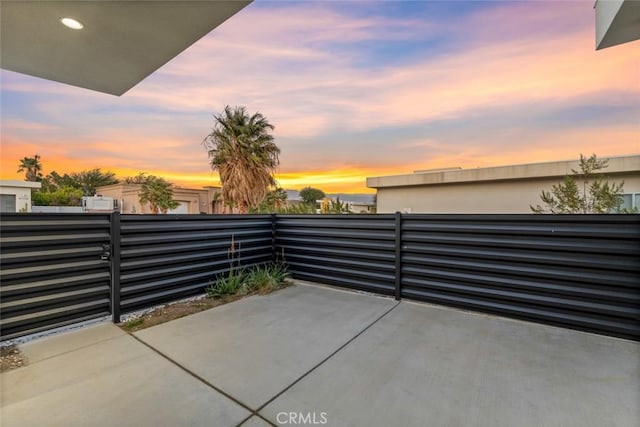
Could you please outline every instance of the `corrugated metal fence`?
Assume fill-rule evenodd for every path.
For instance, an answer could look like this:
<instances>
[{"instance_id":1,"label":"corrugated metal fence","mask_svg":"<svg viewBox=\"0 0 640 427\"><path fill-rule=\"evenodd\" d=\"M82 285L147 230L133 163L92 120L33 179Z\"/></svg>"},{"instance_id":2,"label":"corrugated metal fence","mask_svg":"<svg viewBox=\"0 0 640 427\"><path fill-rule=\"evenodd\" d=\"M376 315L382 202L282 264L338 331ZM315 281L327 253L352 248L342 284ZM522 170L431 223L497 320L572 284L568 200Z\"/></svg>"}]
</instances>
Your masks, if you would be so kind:
<instances>
[{"instance_id":1,"label":"corrugated metal fence","mask_svg":"<svg viewBox=\"0 0 640 427\"><path fill-rule=\"evenodd\" d=\"M296 278L389 295L394 295L395 279L395 221L393 215L283 215L276 218L276 248L288 265L289 269Z\"/></svg>"},{"instance_id":2,"label":"corrugated metal fence","mask_svg":"<svg viewBox=\"0 0 640 427\"><path fill-rule=\"evenodd\" d=\"M110 215L92 214L11 214L3 213L0 222L0 328L2 340L50 329L110 314L110 262L102 259L102 255L109 252L110 242Z\"/></svg>"},{"instance_id":3,"label":"corrugated metal fence","mask_svg":"<svg viewBox=\"0 0 640 427\"><path fill-rule=\"evenodd\" d=\"M640 223L637 215L575 215L571 216L523 215L412 215L402 218L402 252L401 293L402 297L525 319L618 336L640 338Z\"/></svg>"},{"instance_id":4,"label":"corrugated metal fence","mask_svg":"<svg viewBox=\"0 0 640 427\"><path fill-rule=\"evenodd\" d=\"M283 251L294 277L356 289L395 295L397 299L408 298L627 338L640 339L640 215L405 215L277 216L277 249Z\"/></svg>"},{"instance_id":5,"label":"corrugated metal fence","mask_svg":"<svg viewBox=\"0 0 640 427\"><path fill-rule=\"evenodd\" d=\"M186 215L182 216L168 215L122 215L120 223L121 229L119 247L119 259L113 259L120 267L118 287L120 294L113 297L119 302L120 309L123 313L201 293L215 275L228 272L232 261L248 266L271 261L273 250L272 221L270 215Z\"/></svg>"},{"instance_id":6,"label":"corrugated metal fence","mask_svg":"<svg viewBox=\"0 0 640 427\"><path fill-rule=\"evenodd\" d=\"M284 258L295 278L446 305L640 340L640 215L310 215L215 215L161 216L62 214L3 214L0 222L1 242L1 332L2 340L111 313L116 321L122 313L200 293L216 274L228 272L232 242L237 260L246 266ZM111 263L100 258L110 254Z\"/></svg>"}]
</instances>

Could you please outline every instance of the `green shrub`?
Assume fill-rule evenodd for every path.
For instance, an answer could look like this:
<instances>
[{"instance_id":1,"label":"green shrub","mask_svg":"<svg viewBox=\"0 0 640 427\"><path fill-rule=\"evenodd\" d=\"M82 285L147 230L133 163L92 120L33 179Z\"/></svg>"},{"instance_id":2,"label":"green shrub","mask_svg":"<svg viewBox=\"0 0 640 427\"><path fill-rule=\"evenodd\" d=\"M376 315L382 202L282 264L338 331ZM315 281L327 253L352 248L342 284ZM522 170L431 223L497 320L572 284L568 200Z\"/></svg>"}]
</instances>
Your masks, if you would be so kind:
<instances>
[{"instance_id":1,"label":"green shrub","mask_svg":"<svg viewBox=\"0 0 640 427\"><path fill-rule=\"evenodd\" d=\"M233 295L244 295L253 291L262 292L267 292L285 286L288 282L289 275L285 263L269 263L255 266L248 271L243 268L231 268L227 276L221 275L206 288L207 295L212 298L221 298Z\"/></svg>"},{"instance_id":2,"label":"green shrub","mask_svg":"<svg viewBox=\"0 0 640 427\"><path fill-rule=\"evenodd\" d=\"M253 290L261 290L271 286L272 282L272 279L266 266L256 266L251 269L247 275L247 282L249 287Z\"/></svg>"},{"instance_id":3,"label":"green shrub","mask_svg":"<svg viewBox=\"0 0 640 427\"><path fill-rule=\"evenodd\" d=\"M209 297L216 298L220 298L238 293L246 293L245 285L245 272L242 268L238 270L231 268L227 276L220 276L211 284L206 288L206 292Z\"/></svg>"},{"instance_id":4,"label":"green shrub","mask_svg":"<svg viewBox=\"0 0 640 427\"><path fill-rule=\"evenodd\" d=\"M266 291L278 288L285 285L289 276L286 265L282 263L270 263L272 264L257 265L251 269L247 276L247 283L251 289L259 291Z\"/></svg>"},{"instance_id":5,"label":"green shrub","mask_svg":"<svg viewBox=\"0 0 640 427\"><path fill-rule=\"evenodd\" d=\"M271 277L275 280L276 287L280 287L285 285L289 283L290 274L287 265L284 263L274 263L270 265L270 271Z\"/></svg>"}]
</instances>

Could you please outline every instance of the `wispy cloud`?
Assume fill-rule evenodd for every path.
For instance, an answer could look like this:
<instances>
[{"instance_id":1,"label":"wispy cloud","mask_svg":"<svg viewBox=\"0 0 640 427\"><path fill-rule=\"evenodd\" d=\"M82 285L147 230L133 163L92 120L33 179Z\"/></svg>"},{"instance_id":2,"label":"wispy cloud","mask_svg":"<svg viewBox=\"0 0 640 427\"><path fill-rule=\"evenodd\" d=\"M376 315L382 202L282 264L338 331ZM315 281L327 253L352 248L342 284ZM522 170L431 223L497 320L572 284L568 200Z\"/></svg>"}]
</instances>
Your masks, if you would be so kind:
<instances>
[{"instance_id":1,"label":"wispy cloud","mask_svg":"<svg viewBox=\"0 0 640 427\"><path fill-rule=\"evenodd\" d=\"M616 155L640 151L638 117L640 113L640 60L636 42L596 52L593 45L593 9L586 2L487 2L464 13L451 12L450 19L437 19L420 9L431 4L407 3L408 12L391 14L378 3L254 3L120 98L104 95L2 71L3 174L14 169L17 159L37 149L52 168L63 169L91 163L123 172L141 170L162 172L188 184L212 180L201 141L213 124L211 115L227 105L245 105L251 111L262 111L276 127L275 135L282 150L281 183L293 186L311 183L328 188L363 190L365 176L444 166L481 166L576 157L580 152ZM390 44L403 52L384 50Z\"/></svg>"}]
</instances>

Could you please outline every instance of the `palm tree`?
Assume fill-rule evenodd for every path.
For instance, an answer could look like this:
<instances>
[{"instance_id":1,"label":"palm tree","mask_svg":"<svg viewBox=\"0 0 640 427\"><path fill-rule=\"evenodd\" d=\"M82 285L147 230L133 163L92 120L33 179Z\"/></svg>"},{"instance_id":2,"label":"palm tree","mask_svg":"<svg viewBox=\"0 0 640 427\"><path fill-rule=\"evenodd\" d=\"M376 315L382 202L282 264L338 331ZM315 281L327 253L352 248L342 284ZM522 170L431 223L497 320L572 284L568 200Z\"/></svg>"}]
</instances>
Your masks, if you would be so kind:
<instances>
[{"instance_id":1,"label":"palm tree","mask_svg":"<svg viewBox=\"0 0 640 427\"><path fill-rule=\"evenodd\" d=\"M84 196L92 196L96 194L96 188L102 186L116 184L119 182L114 173L110 171L102 172L100 168L95 168L90 170L86 170L76 173L72 173L70 176L74 183L76 188L80 188L83 192Z\"/></svg>"},{"instance_id":2,"label":"palm tree","mask_svg":"<svg viewBox=\"0 0 640 427\"><path fill-rule=\"evenodd\" d=\"M42 165L40 161L40 157L37 153L32 157L25 157L20 160L20 164L17 172L20 173L25 172L25 181L29 181L38 182L42 180Z\"/></svg>"},{"instance_id":3,"label":"palm tree","mask_svg":"<svg viewBox=\"0 0 640 427\"><path fill-rule=\"evenodd\" d=\"M152 214L157 214L159 213L166 214L169 209L174 209L179 206L179 203L173 200L173 185L162 178L151 175L140 174L139 177L142 182L139 195L139 200L141 204L149 203Z\"/></svg>"},{"instance_id":4,"label":"palm tree","mask_svg":"<svg viewBox=\"0 0 640 427\"><path fill-rule=\"evenodd\" d=\"M224 112L219 115L214 115L215 123L212 131L203 141L208 153L212 169L219 172L222 189L222 196L225 203L229 206L237 205L239 213L247 213L249 209L257 207L267 194L272 186L277 185L273 175L279 163L279 156L280 150L274 142L274 138L270 133L274 128L260 112L249 117L245 107L234 107L226 106Z\"/></svg>"}]
</instances>

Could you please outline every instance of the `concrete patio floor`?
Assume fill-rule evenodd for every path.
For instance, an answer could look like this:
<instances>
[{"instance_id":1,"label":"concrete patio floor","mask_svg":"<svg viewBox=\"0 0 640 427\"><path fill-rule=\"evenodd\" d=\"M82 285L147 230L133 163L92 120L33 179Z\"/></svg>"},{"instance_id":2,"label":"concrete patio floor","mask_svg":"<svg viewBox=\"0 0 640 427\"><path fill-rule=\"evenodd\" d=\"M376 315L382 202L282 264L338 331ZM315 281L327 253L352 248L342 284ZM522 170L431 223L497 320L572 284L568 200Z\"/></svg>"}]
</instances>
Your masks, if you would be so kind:
<instances>
[{"instance_id":1,"label":"concrete patio floor","mask_svg":"<svg viewBox=\"0 0 640 427\"><path fill-rule=\"evenodd\" d=\"M239 426L295 425L374 426L640 426L640 343L435 306L354 293L325 287L301 284L264 296L255 296L128 335L112 324L103 324L21 345L30 365L1 374L2 385L0 424L4 426L57 425L168 425Z\"/></svg>"}]
</instances>

